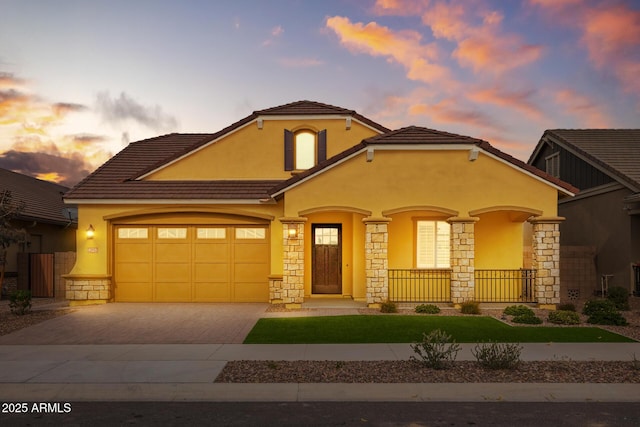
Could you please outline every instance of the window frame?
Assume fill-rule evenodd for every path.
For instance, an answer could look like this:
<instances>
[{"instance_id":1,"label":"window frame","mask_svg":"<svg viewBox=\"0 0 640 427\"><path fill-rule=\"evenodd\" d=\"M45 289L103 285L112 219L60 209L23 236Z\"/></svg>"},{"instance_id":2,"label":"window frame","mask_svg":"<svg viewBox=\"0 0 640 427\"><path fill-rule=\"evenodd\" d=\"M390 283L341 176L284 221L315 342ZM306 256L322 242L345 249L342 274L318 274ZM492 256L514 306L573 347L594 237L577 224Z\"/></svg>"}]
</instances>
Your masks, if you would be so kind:
<instances>
[{"instance_id":1,"label":"window frame","mask_svg":"<svg viewBox=\"0 0 640 427\"><path fill-rule=\"evenodd\" d=\"M414 221L414 247L415 267L418 269L451 269L451 226L448 222L441 220L429 218L416 218ZM421 238L421 223L426 223L433 224L432 239L434 240L429 241L429 235L426 241ZM422 243L432 247L432 259L423 260L422 252L426 251L428 248L421 248ZM446 235L441 235L439 231L439 225L442 226L446 225L447 232ZM440 238L446 238L446 240L440 240ZM446 241L446 249L443 247ZM444 259L445 262L439 262ZM441 253L444 249L445 253Z\"/></svg>"},{"instance_id":2,"label":"window frame","mask_svg":"<svg viewBox=\"0 0 640 427\"><path fill-rule=\"evenodd\" d=\"M560 178L560 151L553 153L545 158L545 169L546 173L556 178Z\"/></svg>"},{"instance_id":3,"label":"window frame","mask_svg":"<svg viewBox=\"0 0 640 427\"><path fill-rule=\"evenodd\" d=\"M318 131L306 126L302 126L293 130L284 129L284 170L294 172L310 169L327 158L327 133L326 129ZM297 164L297 145L296 136L304 133L308 133L314 136L314 146L313 151L314 157L313 164L308 168L300 168Z\"/></svg>"}]
</instances>

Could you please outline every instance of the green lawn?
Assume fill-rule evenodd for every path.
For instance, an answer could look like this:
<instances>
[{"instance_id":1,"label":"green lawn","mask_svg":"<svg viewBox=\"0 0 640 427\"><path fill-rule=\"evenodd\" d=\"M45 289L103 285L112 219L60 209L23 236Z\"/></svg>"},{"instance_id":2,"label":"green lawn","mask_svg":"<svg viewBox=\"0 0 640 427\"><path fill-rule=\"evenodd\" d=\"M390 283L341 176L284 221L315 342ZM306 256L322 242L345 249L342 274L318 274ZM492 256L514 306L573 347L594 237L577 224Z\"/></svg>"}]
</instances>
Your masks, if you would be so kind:
<instances>
[{"instance_id":1,"label":"green lawn","mask_svg":"<svg viewBox=\"0 0 640 427\"><path fill-rule=\"evenodd\" d=\"M422 340L422 333L437 329L445 330L459 343L496 341L501 342L633 342L633 340L596 327L511 327L491 317L481 316L416 316L353 315L347 316L302 317L294 318L263 318L258 321L245 340L245 344L262 344L327 343L410 343Z\"/></svg>"}]
</instances>

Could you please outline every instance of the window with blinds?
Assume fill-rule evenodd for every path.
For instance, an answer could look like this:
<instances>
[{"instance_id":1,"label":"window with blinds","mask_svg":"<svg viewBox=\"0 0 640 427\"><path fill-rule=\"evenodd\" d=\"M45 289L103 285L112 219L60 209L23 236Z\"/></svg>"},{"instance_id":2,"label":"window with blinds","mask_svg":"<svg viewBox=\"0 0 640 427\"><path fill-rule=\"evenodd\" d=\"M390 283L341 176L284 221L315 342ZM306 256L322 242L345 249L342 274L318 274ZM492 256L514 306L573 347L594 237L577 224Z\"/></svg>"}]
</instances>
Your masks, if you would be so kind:
<instances>
[{"instance_id":1,"label":"window with blinds","mask_svg":"<svg viewBox=\"0 0 640 427\"><path fill-rule=\"evenodd\" d=\"M444 221L427 221L417 220L416 253L416 268L450 268L450 225Z\"/></svg>"}]
</instances>

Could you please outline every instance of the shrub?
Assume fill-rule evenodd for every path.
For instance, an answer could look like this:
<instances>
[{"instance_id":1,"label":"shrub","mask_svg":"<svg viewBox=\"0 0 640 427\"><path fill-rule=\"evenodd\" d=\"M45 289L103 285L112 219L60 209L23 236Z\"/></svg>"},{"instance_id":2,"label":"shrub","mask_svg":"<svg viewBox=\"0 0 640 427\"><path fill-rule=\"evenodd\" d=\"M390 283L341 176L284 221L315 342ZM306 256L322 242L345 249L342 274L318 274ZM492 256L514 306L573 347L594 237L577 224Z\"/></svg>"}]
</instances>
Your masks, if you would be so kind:
<instances>
[{"instance_id":1,"label":"shrub","mask_svg":"<svg viewBox=\"0 0 640 427\"><path fill-rule=\"evenodd\" d=\"M616 287L612 287L608 289L607 295L607 299L613 302L618 310L630 310L629 303L629 291L623 287L617 286Z\"/></svg>"},{"instance_id":2,"label":"shrub","mask_svg":"<svg viewBox=\"0 0 640 427\"><path fill-rule=\"evenodd\" d=\"M390 301L386 301L381 304L380 312L385 313L396 313L398 312L397 307L395 303Z\"/></svg>"},{"instance_id":3,"label":"shrub","mask_svg":"<svg viewBox=\"0 0 640 427\"><path fill-rule=\"evenodd\" d=\"M412 344L411 348L419 357L411 356L411 360L420 361L429 367L435 369L446 369L453 362L454 362L461 347L446 332L439 329L435 329L428 334L423 333L423 337L422 342Z\"/></svg>"},{"instance_id":4,"label":"shrub","mask_svg":"<svg viewBox=\"0 0 640 427\"><path fill-rule=\"evenodd\" d=\"M594 299L586 302L583 308L583 314L590 316L596 314L609 312L613 312L617 311L615 304L611 301L607 299Z\"/></svg>"},{"instance_id":5,"label":"shrub","mask_svg":"<svg viewBox=\"0 0 640 427\"><path fill-rule=\"evenodd\" d=\"M517 367L520 362L520 355L523 347L516 343L504 343L490 342L477 344L471 351L473 355L476 359L483 367L491 369L513 369Z\"/></svg>"},{"instance_id":6,"label":"shrub","mask_svg":"<svg viewBox=\"0 0 640 427\"><path fill-rule=\"evenodd\" d=\"M615 311L611 312L600 313L592 315L587 319L587 323L593 324L606 325L624 326L629 324L619 311Z\"/></svg>"},{"instance_id":7,"label":"shrub","mask_svg":"<svg viewBox=\"0 0 640 427\"><path fill-rule=\"evenodd\" d=\"M461 305L461 313L466 314L472 314L476 315L481 313L480 312L479 303L474 301L466 301L468 302L463 302Z\"/></svg>"},{"instance_id":8,"label":"shrub","mask_svg":"<svg viewBox=\"0 0 640 427\"><path fill-rule=\"evenodd\" d=\"M550 311L548 317L548 321L555 324L574 325L580 323L580 319L579 315L575 311L565 310L559 310L557 311Z\"/></svg>"},{"instance_id":9,"label":"shrub","mask_svg":"<svg viewBox=\"0 0 640 427\"><path fill-rule=\"evenodd\" d=\"M532 309L524 305L513 305L505 308L503 312L505 315L520 316L526 315L533 316L534 316L534 313Z\"/></svg>"},{"instance_id":10,"label":"shrub","mask_svg":"<svg viewBox=\"0 0 640 427\"><path fill-rule=\"evenodd\" d=\"M624 326L628 324L626 320L617 309L615 303L608 299L600 299L598 300L591 300L586 302L582 313L589 316L586 322L592 324Z\"/></svg>"},{"instance_id":11,"label":"shrub","mask_svg":"<svg viewBox=\"0 0 640 427\"><path fill-rule=\"evenodd\" d=\"M12 313L18 315L23 315L29 312L31 308L31 292L28 290L15 290L10 295L10 301L9 306Z\"/></svg>"},{"instance_id":12,"label":"shrub","mask_svg":"<svg viewBox=\"0 0 640 427\"><path fill-rule=\"evenodd\" d=\"M566 303L564 304L559 304L557 308L560 311L567 311L576 312L576 308L574 304L570 303Z\"/></svg>"},{"instance_id":13,"label":"shrub","mask_svg":"<svg viewBox=\"0 0 640 427\"><path fill-rule=\"evenodd\" d=\"M522 324L539 324L543 323L542 319L534 315L533 311L529 314L523 314L515 316L512 318L512 322Z\"/></svg>"},{"instance_id":14,"label":"shrub","mask_svg":"<svg viewBox=\"0 0 640 427\"><path fill-rule=\"evenodd\" d=\"M422 304L415 307L415 311L416 313L435 314L440 313L441 309L437 306L432 304Z\"/></svg>"}]
</instances>

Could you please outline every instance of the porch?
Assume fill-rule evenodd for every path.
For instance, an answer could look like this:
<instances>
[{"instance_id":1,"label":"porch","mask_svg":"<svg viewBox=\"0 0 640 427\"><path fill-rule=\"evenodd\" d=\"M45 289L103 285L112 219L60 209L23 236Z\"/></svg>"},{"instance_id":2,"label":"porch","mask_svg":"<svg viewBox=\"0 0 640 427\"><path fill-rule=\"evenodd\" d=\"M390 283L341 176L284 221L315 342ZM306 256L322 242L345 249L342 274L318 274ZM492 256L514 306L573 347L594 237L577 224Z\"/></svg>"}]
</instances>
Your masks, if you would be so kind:
<instances>
[{"instance_id":1,"label":"porch","mask_svg":"<svg viewBox=\"0 0 640 427\"><path fill-rule=\"evenodd\" d=\"M451 303L451 269L388 269L389 289L389 300L398 303ZM474 272L473 290L474 300L478 302L507 303L533 303L537 302L534 291L535 269L479 269Z\"/></svg>"}]
</instances>

